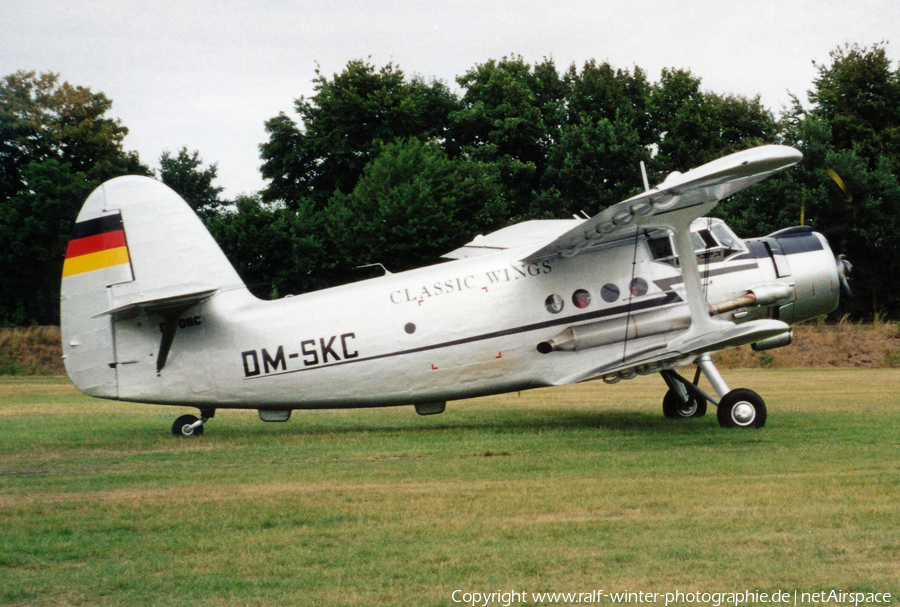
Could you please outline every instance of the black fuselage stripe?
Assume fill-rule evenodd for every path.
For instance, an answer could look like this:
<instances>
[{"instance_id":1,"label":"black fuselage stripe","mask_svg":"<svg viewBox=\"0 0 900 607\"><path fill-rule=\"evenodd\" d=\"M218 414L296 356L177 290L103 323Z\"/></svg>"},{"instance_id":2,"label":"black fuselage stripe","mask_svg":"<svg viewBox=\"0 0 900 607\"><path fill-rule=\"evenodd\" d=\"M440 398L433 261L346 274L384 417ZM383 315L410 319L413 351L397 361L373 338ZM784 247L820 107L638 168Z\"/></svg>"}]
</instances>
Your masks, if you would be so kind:
<instances>
[{"instance_id":1,"label":"black fuselage stripe","mask_svg":"<svg viewBox=\"0 0 900 607\"><path fill-rule=\"evenodd\" d=\"M738 265L715 269L700 269L701 279L705 280L711 277L725 275L759 268L757 261L750 263ZM665 290L671 289L673 285L680 284L684 281L681 275L677 275L672 277L653 281L660 289Z\"/></svg>"},{"instance_id":2,"label":"black fuselage stripe","mask_svg":"<svg viewBox=\"0 0 900 607\"><path fill-rule=\"evenodd\" d=\"M298 369L247 377L244 379L251 380L329 368L355 363L372 361L447 348L539 330L557 326L566 325L624 314L629 312L634 313L681 302L681 297L676 293L671 291L664 295L636 303L617 306L601 310L540 322L450 341L366 357L355 358L325 365L316 365Z\"/></svg>"}]
</instances>

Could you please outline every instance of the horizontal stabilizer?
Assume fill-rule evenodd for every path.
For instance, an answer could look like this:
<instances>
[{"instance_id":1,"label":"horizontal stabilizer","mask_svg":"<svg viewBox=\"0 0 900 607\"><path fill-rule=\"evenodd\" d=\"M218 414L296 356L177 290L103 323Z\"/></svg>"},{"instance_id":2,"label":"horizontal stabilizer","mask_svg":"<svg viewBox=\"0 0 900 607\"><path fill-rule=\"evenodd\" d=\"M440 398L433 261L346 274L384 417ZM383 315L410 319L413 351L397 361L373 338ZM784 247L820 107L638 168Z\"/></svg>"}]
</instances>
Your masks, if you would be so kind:
<instances>
[{"instance_id":1,"label":"horizontal stabilizer","mask_svg":"<svg viewBox=\"0 0 900 607\"><path fill-rule=\"evenodd\" d=\"M137 294L130 296L116 298L115 306L94 316L94 318L109 314L136 313L146 313L157 312L174 308L186 308L203 302L211 297L219 290L215 287L194 283L175 285Z\"/></svg>"}]
</instances>

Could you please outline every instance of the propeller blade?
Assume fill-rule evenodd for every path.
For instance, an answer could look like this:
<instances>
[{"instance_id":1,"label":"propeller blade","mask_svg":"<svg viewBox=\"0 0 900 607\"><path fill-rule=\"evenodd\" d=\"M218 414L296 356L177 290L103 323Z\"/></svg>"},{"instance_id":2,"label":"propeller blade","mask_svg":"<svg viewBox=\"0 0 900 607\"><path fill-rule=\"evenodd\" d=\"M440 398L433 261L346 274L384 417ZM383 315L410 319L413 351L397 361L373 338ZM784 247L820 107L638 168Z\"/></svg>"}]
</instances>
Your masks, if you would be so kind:
<instances>
[{"instance_id":1,"label":"propeller blade","mask_svg":"<svg viewBox=\"0 0 900 607\"><path fill-rule=\"evenodd\" d=\"M853 295L848 282L848 277L852 270L852 265L843 254L835 256L835 261L842 291L845 296L849 299L853 297Z\"/></svg>"}]
</instances>

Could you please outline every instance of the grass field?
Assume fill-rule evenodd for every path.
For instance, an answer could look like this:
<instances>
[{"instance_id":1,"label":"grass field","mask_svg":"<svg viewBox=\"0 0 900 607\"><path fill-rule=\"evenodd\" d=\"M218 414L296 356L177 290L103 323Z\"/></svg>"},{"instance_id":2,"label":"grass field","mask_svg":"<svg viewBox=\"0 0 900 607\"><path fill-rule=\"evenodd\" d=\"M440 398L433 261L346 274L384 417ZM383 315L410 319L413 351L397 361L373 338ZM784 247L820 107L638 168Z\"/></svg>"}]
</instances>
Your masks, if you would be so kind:
<instances>
[{"instance_id":1,"label":"grass field","mask_svg":"<svg viewBox=\"0 0 900 607\"><path fill-rule=\"evenodd\" d=\"M691 592L852 591L892 593L892 604L900 600L900 373L892 368L725 371L731 387L750 387L767 398L768 426L758 431L720 430L713 413L699 420L669 421L661 415L662 380L652 376L610 386L597 383L453 403L442 416L418 417L411 408L296 413L287 424L263 424L253 412L219 412L202 437L178 440L169 433L172 420L186 410L90 400L61 378L0 378L0 605L456 605L465 592L525 592L525 597L510 604L564 604L561 599L536 601L532 592ZM607 593L596 604L611 603Z\"/></svg>"}]
</instances>

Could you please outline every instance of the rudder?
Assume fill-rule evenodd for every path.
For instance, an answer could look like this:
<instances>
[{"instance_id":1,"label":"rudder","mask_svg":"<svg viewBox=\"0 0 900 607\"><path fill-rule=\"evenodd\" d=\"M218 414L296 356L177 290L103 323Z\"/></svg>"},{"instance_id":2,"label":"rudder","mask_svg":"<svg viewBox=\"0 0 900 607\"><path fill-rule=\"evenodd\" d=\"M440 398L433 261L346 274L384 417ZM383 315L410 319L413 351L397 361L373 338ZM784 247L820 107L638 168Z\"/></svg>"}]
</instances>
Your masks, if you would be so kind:
<instances>
[{"instance_id":1,"label":"rudder","mask_svg":"<svg viewBox=\"0 0 900 607\"><path fill-rule=\"evenodd\" d=\"M111 180L98 187L87 199L79 213L67 251L61 287L61 327L65 368L74 384L86 394L104 398L119 398L116 349L115 320L127 314L164 313L168 310L183 310L220 292L246 288L244 284L193 210L173 191L162 183L148 177L126 176ZM164 336L158 350L164 364L167 348Z\"/></svg>"}]
</instances>

